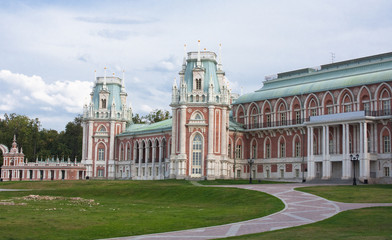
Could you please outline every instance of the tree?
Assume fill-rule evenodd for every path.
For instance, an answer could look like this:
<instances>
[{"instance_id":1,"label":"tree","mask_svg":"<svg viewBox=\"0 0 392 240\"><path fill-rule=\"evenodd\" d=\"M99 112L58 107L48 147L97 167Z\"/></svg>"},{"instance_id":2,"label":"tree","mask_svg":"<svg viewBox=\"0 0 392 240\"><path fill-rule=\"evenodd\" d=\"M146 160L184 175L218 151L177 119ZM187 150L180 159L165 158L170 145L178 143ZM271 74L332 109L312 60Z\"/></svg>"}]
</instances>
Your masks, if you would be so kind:
<instances>
[{"instance_id":1,"label":"tree","mask_svg":"<svg viewBox=\"0 0 392 240\"><path fill-rule=\"evenodd\" d=\"M153 123L159 122L170 118L170 112L166 110L156 109L151 112L151 113L144 117L148 122Z\"/></svg>"}]
</instances>

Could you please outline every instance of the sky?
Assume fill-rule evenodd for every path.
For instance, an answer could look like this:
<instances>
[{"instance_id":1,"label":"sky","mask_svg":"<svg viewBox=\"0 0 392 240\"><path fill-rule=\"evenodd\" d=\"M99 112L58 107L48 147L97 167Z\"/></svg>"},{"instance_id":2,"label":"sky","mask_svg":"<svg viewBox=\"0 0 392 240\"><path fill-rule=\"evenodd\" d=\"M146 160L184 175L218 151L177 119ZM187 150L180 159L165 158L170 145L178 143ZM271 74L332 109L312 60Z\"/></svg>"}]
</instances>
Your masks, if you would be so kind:
<instances>
[{"instance_id":1,"label":"sky","mask_svg":"<svg viewBox=\"0 0 392 240\"><path fill-rule=\"evenodd\" d=\"M145 115L155 109L165 109L170 111L171 89L174 78L178 78L184 54L184 43L187 51L197 51L197 41L201 40L201 48L216 52L222 43L222 65L233 92L241 94L251 92L261 88L265 77L283 72L383 53L392 52L392 1L388 0L264 0L191 1L145 0L141 1L79 0L57 1L53 0L0 0L0 119L6 113L16 113L40 120L42 128L62 131L67 123L83 112L83 105L89 102L95 69L98 76L103 76L105 66L109 75L121 76L124 69L126 92L134 113Z\"/></svg>"}]
</instances>

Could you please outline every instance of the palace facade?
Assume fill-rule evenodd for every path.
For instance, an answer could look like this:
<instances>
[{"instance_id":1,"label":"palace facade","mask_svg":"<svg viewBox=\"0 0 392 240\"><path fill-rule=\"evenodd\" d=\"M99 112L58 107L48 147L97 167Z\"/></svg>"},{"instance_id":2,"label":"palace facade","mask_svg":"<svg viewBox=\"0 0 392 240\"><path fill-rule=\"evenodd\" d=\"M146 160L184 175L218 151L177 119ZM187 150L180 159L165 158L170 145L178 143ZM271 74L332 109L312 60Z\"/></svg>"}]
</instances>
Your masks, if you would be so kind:
<instances>
[{"instance_id":1,"label":"palace facade","mask_svg":"<svg viewBox=\"0 0 392 240\"><path fill-rule=\"evenodd\" d=\"M211 51L188 52L179 73L179 83L173 81L171 102L172 118L161 122L148 124L132 124L132 109L126 105L127 96L123 79L113 76L96 77L89 105L84 106L83 121L83 149L80 174L82 178L151 180L156 179L231 179L235 178L280 179L298 181L309 180L352 179L354 175L362 182L391 182L392 155L391 146L392 122L392 53L388 53L324 65L316 68L307 68L278 74L267 78L259 90L237 97L231 93L219 56ZM4 180L15 180L19 177L10 178L8 170L1 175Z\"/></svg>"}]
</instances>

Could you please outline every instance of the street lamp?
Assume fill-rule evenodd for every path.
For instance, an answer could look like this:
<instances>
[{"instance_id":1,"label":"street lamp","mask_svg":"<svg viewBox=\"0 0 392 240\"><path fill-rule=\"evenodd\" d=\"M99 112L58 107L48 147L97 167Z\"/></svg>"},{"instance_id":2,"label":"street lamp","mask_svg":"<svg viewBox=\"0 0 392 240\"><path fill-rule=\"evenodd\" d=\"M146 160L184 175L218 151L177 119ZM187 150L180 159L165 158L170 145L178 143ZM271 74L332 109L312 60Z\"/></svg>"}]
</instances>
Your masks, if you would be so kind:
<instances>
[{"instance_id":1,"label":"street lamp","mask_svg":"<svg viewBox=\"0 0 392 240\"><path fill-rule=\"evenodd\" d=\"M249 179L249 183L252 184L252 166L254 162L254 159L248 159L248 162L250 167L249 174L250 174Z\"/></svg>"},{"instance_id":2,"label":"street lamp","mask_svg":"<svg viewBox=\"0 0 392 240\"><path fill-rule=\"evenodd\" d=\"M351 161L354 163L354 172L353 181L353 185L357 185L356 180L355 172L356 168L355 164L357 160L358 162L359 158L359 154L356 154L355 156L352 154L350 154Z\"/></svg>"}]
</instances>

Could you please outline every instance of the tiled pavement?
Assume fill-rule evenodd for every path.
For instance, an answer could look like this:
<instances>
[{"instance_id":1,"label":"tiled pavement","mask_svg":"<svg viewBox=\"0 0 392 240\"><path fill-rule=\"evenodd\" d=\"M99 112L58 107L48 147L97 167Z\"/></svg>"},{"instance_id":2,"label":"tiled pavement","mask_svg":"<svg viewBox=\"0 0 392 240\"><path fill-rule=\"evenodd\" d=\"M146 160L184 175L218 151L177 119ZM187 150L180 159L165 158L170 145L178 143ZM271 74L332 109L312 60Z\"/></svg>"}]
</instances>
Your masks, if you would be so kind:
<instances>
[{"instance_id":1,"label":"tiled pavement","mask_svg":"<svg viewBox=\"0 0 392 240\"><path fill-rule=\"evenodd\" d=\"M307 224L323 220L332 216L342 211L367 207L380 206L392 206L392 203L382 204L375 204L341 203L327 200L323 198L314 195L293 190L295 187L302 187L305 185L299 184L268 184L264 185L253 185L221 186L224 187L235 187L260 191L276 196L284 202L285 208L281 211L277 213L260 218L246 221L216 226L179 231L126 237L110 238L117 240L142 240L157 239L162 240L179 239L196 240L221 238L268 231Z\"/></svg>"}]
</instances>

